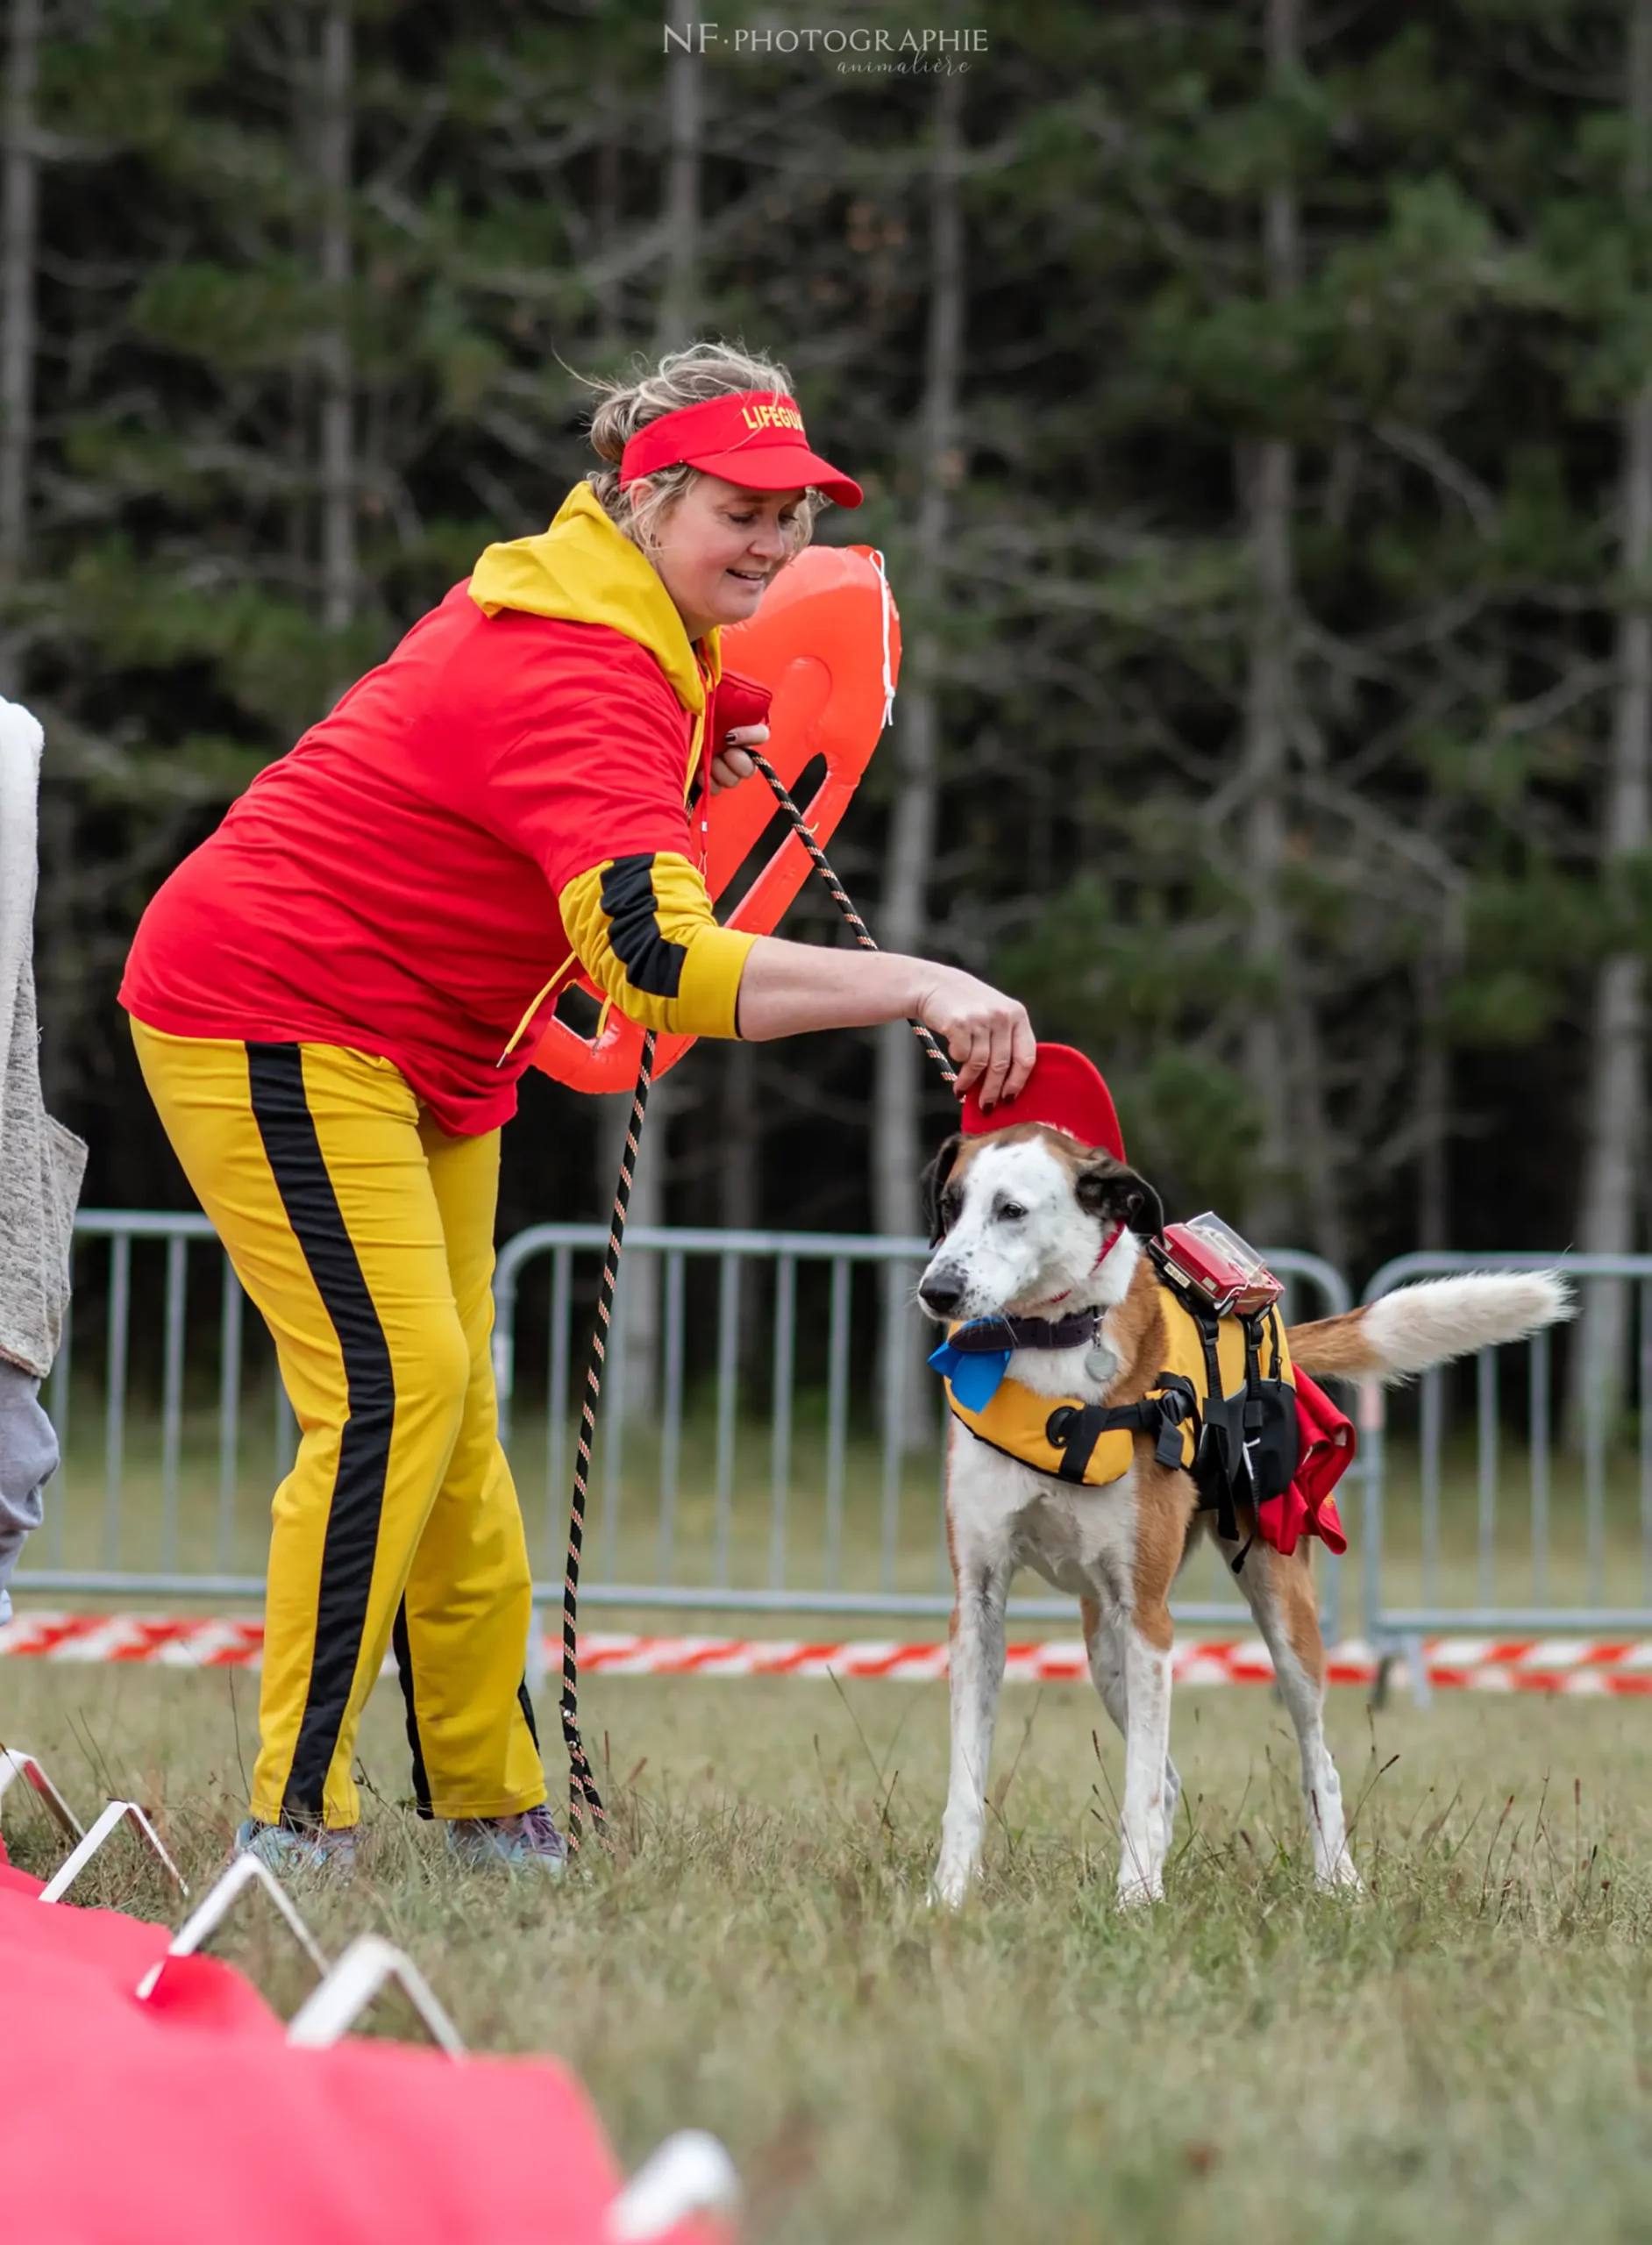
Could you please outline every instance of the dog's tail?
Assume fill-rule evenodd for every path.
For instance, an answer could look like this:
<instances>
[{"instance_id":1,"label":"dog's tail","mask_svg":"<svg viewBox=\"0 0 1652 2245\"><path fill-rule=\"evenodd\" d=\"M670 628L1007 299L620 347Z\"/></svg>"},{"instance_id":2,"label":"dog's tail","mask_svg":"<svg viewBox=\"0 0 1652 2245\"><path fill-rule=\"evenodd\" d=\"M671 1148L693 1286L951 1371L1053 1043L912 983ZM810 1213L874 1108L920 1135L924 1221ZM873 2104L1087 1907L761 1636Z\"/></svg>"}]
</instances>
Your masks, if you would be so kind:
<instances>
[{"instance_id":1,"label":"dog's tail","mask_svg":"<svg viewBox=\"0 0 1652 2245\"><path fill-rule=\"evenodd\" d=\"M1311 1376L1328 1375L1389 1384L1495 1343L1514 1341L1575 1315L1576 1305L1565 1279L1551 1270L1446 1278L1403 1287L1349 1314L1290 1328L1287 1336L1292 1359Z\"/></svg>"}]
</instances>

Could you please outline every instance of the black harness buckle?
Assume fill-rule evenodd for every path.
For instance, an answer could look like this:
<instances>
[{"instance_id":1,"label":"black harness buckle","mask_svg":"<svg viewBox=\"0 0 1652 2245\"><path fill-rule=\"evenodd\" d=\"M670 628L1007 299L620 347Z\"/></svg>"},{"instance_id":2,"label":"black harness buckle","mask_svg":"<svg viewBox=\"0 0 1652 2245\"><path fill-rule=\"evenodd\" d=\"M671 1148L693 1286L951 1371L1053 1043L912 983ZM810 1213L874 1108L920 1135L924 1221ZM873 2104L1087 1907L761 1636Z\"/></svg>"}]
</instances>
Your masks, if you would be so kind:
<instances>
[{"instance_id":1,"label":"black harness buckle","mask_svg":"<svg viewBox=\"0 0 1652 2245\"><path fill-rule=\"evenodd\" d=\"M1114 1431L1145 1432L1156 1435L1155 1458L1160 1465L1178 1469L1183 1464L1181 1425L1187 1418L1198 1419L1197 1396L1191 1382L1179 1376L1167 1376L1161 1393L1130 1404L1112 1407L1062 1405L1050 1414L1044 1429L1047 1441L1064 1454L1057 1478L1081 1484L1098 1440L1103 1433Z\"/></svg>"}]
</instances>

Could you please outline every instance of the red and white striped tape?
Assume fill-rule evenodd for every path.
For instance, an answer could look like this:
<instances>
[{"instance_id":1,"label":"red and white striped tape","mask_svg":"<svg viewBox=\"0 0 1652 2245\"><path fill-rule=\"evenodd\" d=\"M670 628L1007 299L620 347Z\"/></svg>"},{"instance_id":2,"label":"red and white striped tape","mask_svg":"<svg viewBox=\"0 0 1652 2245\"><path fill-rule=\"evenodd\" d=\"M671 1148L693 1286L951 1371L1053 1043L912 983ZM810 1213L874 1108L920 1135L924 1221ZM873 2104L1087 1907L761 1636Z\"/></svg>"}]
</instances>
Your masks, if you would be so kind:
<instances>
[{"instance_id":1,"label":"red and white striped tape","mask_svg":"<svg viewBox=\"0 0 1652 2245\"><path fill-rule=\"evenodd\" d=\"M590 1633L580 1639L580 1663L587 1675L844 1678L926 1681L945 1677L949 1657L946 1644L872 1641L828 1642ZM257 1667L264 1633L260 1621L31 1612L0 1628L0 1657L35 1657L59 1662L143 1663L176 1668ZM1590 1696L1652 1695L1652 1639L1606 1642L1579 1638L1476 1638L1429 1639L1423 1647L1430 1680L1437 1687ZM1189 1685L1268 1683L1274 1674L1271 1658L1259 1638L1228 1641L1187 1640L1176 1649L1172 1671L1178 1682ZM1076 1640L1011 1644L1006 1666L1010 1678L1043 1682L1084 1681L1087 1673L1083 1645ZM1377 1676L1377 1656L1356 1640L1334 1648L1328 1656L1328 1682L1367 1686ZM559 1656L560 1640L545 1639L546 1656Z\"/></svg>"},{"instance_id":2,"label":"red and white striped tape","mask_svg":"<svg viewBox=\"0 0 1652 2245\"><path fill-rule=\"evenodd\" d=\"M34 1657L75 1663L132 1662L189 1668L206 1666L255 1667L260 1662L264 1632L261 1621L28 1612L0 1628L0 1656Z\"/></svg>"}]
</instances>

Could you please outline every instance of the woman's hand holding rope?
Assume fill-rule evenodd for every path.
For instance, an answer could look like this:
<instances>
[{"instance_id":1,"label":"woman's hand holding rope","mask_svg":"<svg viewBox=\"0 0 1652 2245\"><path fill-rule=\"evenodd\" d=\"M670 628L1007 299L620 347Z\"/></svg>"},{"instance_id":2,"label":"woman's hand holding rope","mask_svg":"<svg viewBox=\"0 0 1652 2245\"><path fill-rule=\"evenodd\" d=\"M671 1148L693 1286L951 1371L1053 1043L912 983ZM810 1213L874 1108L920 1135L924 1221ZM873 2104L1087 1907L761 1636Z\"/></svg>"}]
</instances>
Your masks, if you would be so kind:
<instances>
[{"instance_id":1,"label":"woman's hand holding rope","mask_svg":"<svg viewBox=\"0 0 1652 2245\"><path fill-rule=\"evenodd\" d=\"M725 737L726 745L714 752L711 764L711 792L715 795L737 785L753 775L757 767L743 745L761 747L769 738L769 726L760 723L730 730Z\"/></svg>"}]
</instances>

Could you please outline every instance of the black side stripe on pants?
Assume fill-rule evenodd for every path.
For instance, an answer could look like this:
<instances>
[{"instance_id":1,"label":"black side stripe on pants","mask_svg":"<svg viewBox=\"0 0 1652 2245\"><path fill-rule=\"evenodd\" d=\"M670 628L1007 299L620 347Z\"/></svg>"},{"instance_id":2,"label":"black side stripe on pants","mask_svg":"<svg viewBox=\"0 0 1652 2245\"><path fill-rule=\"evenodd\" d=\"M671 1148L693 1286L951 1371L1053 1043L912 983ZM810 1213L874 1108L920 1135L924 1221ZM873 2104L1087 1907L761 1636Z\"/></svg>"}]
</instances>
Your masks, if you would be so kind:
<instances>
[{"instance_id":1,"label":"black side stripe on pants","mask_svg":"<svg viewBox=\"0 0 1652 2245\"><path fill-rule=\"evenodd\" d=\"M419 1816L428 1819L433 1815L428 1778L417 1712L413 1670L405 1595L399 1604L393 1626L392 1641L404 1704L406 1732L411 1756L416 1810Z\"/></svg>"},{"instance_id":2,"label":"black side stripe on pants","mask_svg":"<svg viewBox=\"0 0 1652 2245\"><path fill-rule=\"evenodd\" d=\"M519 1684L517 1698L531 1740L536 1750L540 1747L536 1719L525 1675Z\"/></svg>"},{"instance_id":3,"label":"black side stripe on pants","mask_svg":"<svg viewBox=\"0 0 1652 2245\"><path fill-rule=\"evenodd\" d=\"M282 1805L284 1816L313 1821L321 1817L324 1786L360 1657L379 1532L395 1414L394 1375L388 1344L324 1162L303 1085L301 1048L296 1044L247 1043L252 1106L282 1203L339 1343L345 1378L348 1404L324 1542L312 1660L307 1695Z\"/></svg>"}]
</instances>

